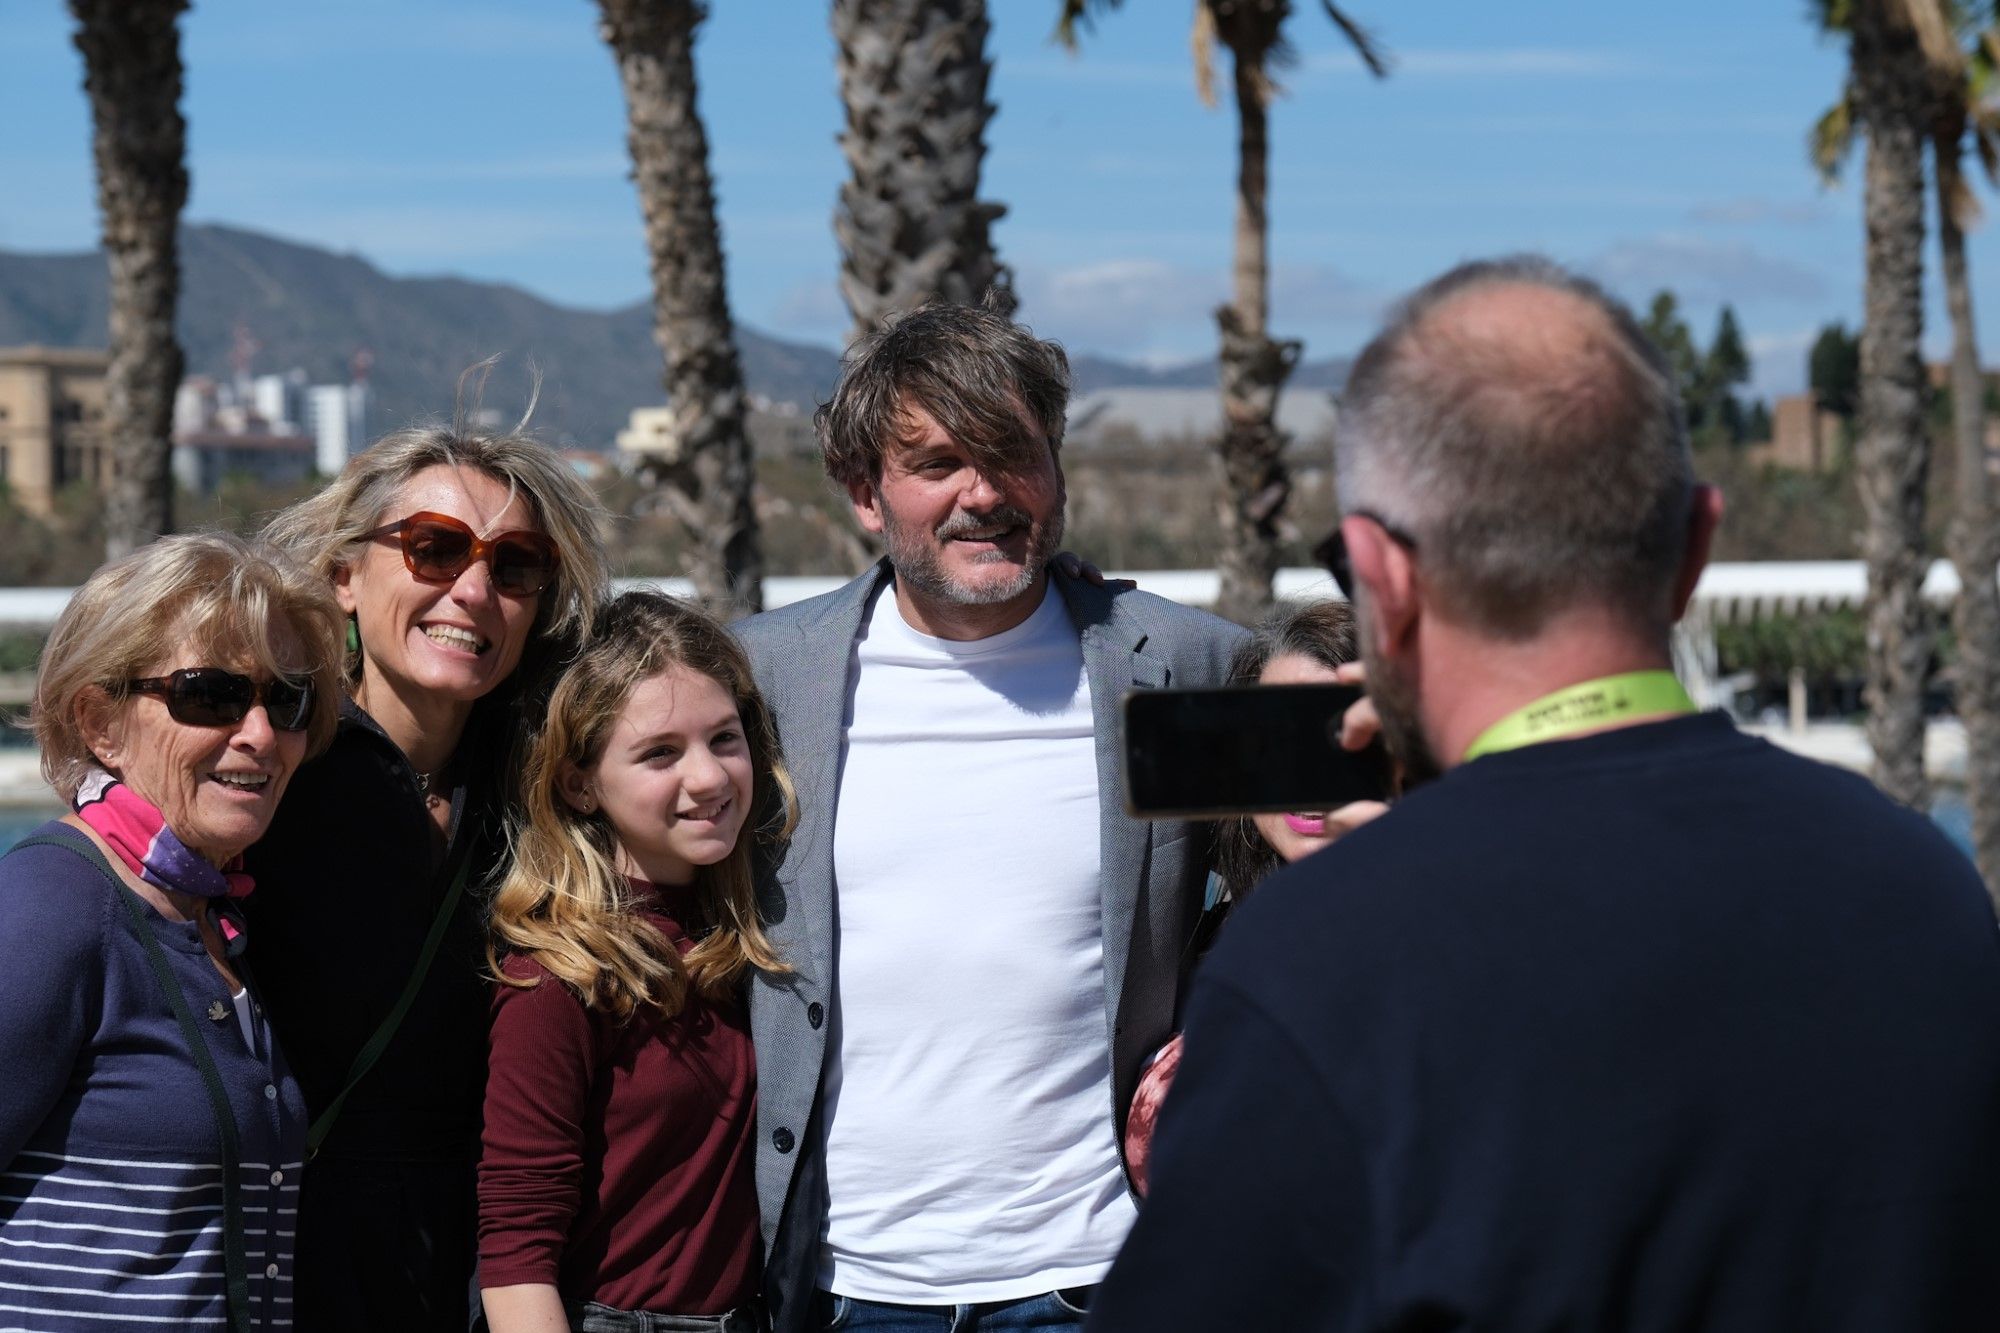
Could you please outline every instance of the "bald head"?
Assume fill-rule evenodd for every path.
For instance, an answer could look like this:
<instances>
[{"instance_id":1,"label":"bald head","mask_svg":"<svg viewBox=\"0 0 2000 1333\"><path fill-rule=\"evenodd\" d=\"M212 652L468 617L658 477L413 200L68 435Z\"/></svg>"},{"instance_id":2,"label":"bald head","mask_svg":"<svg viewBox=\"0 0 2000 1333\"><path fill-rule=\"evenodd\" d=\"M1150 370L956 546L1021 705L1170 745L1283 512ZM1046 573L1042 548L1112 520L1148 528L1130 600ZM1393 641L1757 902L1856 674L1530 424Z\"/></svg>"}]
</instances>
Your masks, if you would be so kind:
<instances>
[{"instance_id":1,"label":"bald head","mask_svg":"<svg viewBox=\"0 0 2000 1333\"><path fill-rule=\"evenodd\" d=\"M1664 633L1684 541L1692 475L1677 397L1667 367L1624 308L1594 286L1539 258L1464 265L1415 293L1357 361L1343 396L1337 447L1342 508L1370 511L1415 536L1425 577L1441 604L1484 632L1510 639L1526 638L1567 607L1588 603Z\"/></svg>"}]
</instances>

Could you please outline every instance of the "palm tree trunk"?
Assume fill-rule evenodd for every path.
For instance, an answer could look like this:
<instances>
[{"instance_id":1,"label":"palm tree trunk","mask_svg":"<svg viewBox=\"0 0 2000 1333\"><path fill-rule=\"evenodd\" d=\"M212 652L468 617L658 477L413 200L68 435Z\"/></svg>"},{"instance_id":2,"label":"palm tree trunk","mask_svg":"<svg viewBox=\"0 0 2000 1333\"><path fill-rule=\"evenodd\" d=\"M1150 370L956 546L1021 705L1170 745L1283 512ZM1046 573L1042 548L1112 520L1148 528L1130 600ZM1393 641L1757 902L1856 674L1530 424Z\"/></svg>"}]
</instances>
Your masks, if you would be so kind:
<instances>
[{"instance_id":1,"label":"palm tree trunk","mask_svg":"<svg viewBox=\"0 0 2000 1333\"><path fill-rule=\"evenodd\" d=\"M1003 205L978 200L987 124L996 110L986 97L991 65L985 53L989 24L984 0L835 0L830 14L846 123L840 141L851 170L835 210L834 229L842 252L840 285L858 337L876 328L886 316L937 299L968 305L986 299L1004 314L1016 309L1009 270L996 259L990 225L1007 212Z\"/></svg>"},{"instance_id":2,"label":"palm tree trunk","mask_svg":"<svg viewBox=\"0 0 2000 1333\"><path fill-rule=\"evenodd\" d=\"M1281 516L1291 488L1283 453L1287 439L1274 423L1279 395L1301 352L1296 340L1275 341L1268 334L1268 82L1263 65L1271 42L1256 39L1232 47L1239 154L1231 303L1217 310L1220 338L1218 365L1225 426L1217 446L1221 480L1218 614L1248 625L1262 619L1274 609L1273 580L1278 564Z\"/></svg>"},{"instance_id":3,"label":"palm tree trunk","mask_svg":"<svg viewBox=\"0 0 2000 1333\"><path fill-rule=\"evenodd\" d=\"M1948 541L1962 587L1953 610L1956 645L1956 705L1967 739L1967 790L1972 819L1975 858L1991 892L2000 902L2000 577L2000 527L1996 527L1985 438L1984 379L1980 366L1963 231L1956 213L1963 187L1959 156L1964 118L1962 106L1955 121L1939 129L1933 140L1944 285L1953 330L1952 391L1956 503Z\"/></svg>"},{"instance_id":4,"label":"palm tree trunk","mask_svg":"<svg viewBox=\"0 0 2000 1333\"><path fill-rule=\"evenodd\" d=\"M1855 5L1851 57L1856 114L1868 142L1865 182L1866 270L1857 469L1865 518L1868 737L1875 754L1875 779L1891 797L1918 808L1927 807L1929 794L1924 768L1924 693L1932 647L1929 619L1920 592L1927 565L1924 526L1929 447L1924 416L1924 372L1920 356L1924 214L1923 148L1929 126L1926 66L1913 32L1889 19L1882 0L1861 0Z\"/></svg>"},{"instance_id":5,"label":"palm tree trunk","mask_svg":"<svg viewBox=\"0 0 2000 1333\"><path fill-rule=\"evenodd\" d=\"M93 151L109 276L109 360L103 430L113 463L106 495L106 556L122 556L172 528L171 428L173 403L185 362L174 331L178 289L177 228L188 191L177 22L187 0L70 0L93 118Z\"/></svg>"},{"instance_id":6,"label":"palm tree trunk","mask_svg":"<svg viewBox=\"0 0 2000 1333\"><path fill-rule=\"evenodd\" d=\"M706 9L694 0L600 0L603 36L616 56L628 110L628 142L646 230L654 297L654 334L665 361L664 383L674 415L675 459L666 469L664 497L693 539L685 566L699 596L716 612L732 619L761 610L763 564L754 500L755 466L746 426L745 390L726 294L725 272L705 132L698 110L692 41Z\"/></svg>"}]
</instances>

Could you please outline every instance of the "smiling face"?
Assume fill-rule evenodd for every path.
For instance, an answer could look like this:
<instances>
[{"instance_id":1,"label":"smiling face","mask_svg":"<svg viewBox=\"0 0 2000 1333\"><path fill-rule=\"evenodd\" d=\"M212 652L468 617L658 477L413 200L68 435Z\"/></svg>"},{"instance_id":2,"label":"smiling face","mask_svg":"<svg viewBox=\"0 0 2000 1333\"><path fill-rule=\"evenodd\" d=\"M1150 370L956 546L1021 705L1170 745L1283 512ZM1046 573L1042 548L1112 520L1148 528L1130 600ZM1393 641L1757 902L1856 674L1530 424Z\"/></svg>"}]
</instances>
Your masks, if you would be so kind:
<instances>
[{"instance_id":1,"label":"smiling face","mask_svg":"<svg viewBox=\"0 0 2000 1333\"><path fill-rule=\"evenodd\" d=\"M1325 811L1303 811L1278 814L1265 813L1252 816L1252 822L1258 833L1287 864L1333 843L1340 831L1328 829ZM1336 684L1334 669L1303 653L1280 653L1272 658L1258 675L1258 683L1270 685Z\"/></svg>"},{"instance_id":2,"label":"smiling face","mask_svg":"<svg viewBox=\"0 0 2000 1333\"><path fill-rule=\"evenodd\" d=\"M1021 414L1023 468L1000 476L982 470L941 424L920 407L909 405L906 437L885 446L879 479L850 485L850 496L862 527L883 537L900 586L921 600L946 606L1032 608L1039 600L1045 567L1061 543L1065 495L1062 476L1043 433Z\"/></svg>"},{"instance_id":3,"label":"smiling face","mask_svg":"<svg viewBox=\"0 0 2000 1333\"><path fill-rule=\"evenodd\" d=\"M635 685L611 730L601 756L590 768L566 767L562 778L564 799L578 811L601 810L618 838L618 870L658 884L690 883L697 867L717 864L729 856L743 828L752 799L753 763L735 699L722 682L678 666Z\"/></svg>"},{"instance_id":4,"label":"smiling face","mask_svg":"<svg viewBox=\"0 0 2000 1333\"><path fill-rule=\"evenodd\" d=\"M471 562L451 583L420 582L407 568L397 538L385 537L364 542L352 563L334 572L335 591L343 610L357 617L362 647L362 678L355 695L363 701L385 691L420 712L422 701L442 700L469 705L501 684L515 669L531 632L542 593L518 598L495 590L488 561ZM513 530L541 531L526 498L492 475L473 469L438 465L414 474L378 521L383 527L423 510L463 521L482 538Z\"/></svg>"},{"instance_id":5,"label":"smiling face","mask_svg":"<svg viewBox=\"0 0 2000 1333\"><path fill-rule=\"evenodd\" d=\"M221 866L264 835L290 777L306 754L307 732L274 730L263 704L256 704L236 723L224 726L195 726L174 721L163 697L134 693L120 703L104 702L85 719L85 733L93 754L118 779L161 810L167 827L192 851ZM182 668L223 666L264 684L271 675L251 662L218 660L187 644L181 650L139 674L160 677ZM272 637L281 662L303 656L296 638L283 630ZM303 664L294 679L306 675Z\"/></svg>"}]
</instances>

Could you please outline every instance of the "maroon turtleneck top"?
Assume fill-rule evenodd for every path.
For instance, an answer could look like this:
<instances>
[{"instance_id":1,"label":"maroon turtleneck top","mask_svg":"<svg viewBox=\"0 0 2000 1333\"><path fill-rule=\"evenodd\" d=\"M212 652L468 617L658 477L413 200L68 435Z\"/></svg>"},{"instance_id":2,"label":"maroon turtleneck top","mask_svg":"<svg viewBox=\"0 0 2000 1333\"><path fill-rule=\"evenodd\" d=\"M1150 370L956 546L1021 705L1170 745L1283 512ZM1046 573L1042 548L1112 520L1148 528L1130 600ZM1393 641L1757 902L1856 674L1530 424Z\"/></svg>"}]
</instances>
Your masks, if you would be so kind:
<instances>
[{"instance_id":1,"label":"maroon turtleneck top","mask_svg":"<svg viewBox=\"0 0 2000 1333\"><path fill-rule=\"evenodd\" d=\"M568 1301L596 1301L620 1310L716 1315L749 1302L757 1284L758 1214L754 1185L755 1067L743 1004L707 1002L690 990L683 1012L668 1020L650 1014L625 1025L583 1005L575 993L530 958L516 955L503 964L509 978L540 978L535 987L497 986L493 1006L481 1160L478 1168L480 1285L487 1288L526 1283L552 1283ZM691 889L635 883L647 904L645 916L685 953L693 945L682 923L694 919Z\"/></svg>"}]
</instances>

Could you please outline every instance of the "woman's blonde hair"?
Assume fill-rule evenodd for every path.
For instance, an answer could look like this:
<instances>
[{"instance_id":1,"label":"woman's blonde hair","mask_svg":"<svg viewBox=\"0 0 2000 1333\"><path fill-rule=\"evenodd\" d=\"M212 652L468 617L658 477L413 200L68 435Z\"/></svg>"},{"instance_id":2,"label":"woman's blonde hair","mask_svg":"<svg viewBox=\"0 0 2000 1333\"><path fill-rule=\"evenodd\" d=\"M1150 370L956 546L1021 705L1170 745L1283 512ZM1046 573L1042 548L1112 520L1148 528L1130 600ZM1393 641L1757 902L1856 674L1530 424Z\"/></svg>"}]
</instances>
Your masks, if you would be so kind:
<instances>
[{"instance_id":1,"label":"woman's blonde hair","mask_svg":"<svg viewBox=\"0 0 2000 1333\"><path fill-rule=\"evenodd\" d=\"M604 511L593 492L552 449L530 436L433 425L413 427L389 434L350 460L339 476L321 491L278 514L263 534L328 579L355 560L365 535L402 516L387 512L404 486L419 473L435 466L471 469L493 477L524 498L540 527L554 542L560 555L553 585L543 593L536 624L537 633L557 637L580 636L607 588L607 564L599 528ZM346 668L349 681L359 678L360 654L349 653Z\"/></svg>"},{"instance_id":2,"label":"woman's blonde hair","mask_svg":"<svg viewBox=\"0 0 2000 1333\"><path fill-rule=\"evenodd\" d=\"M595 617L587 642L553 689L542 726L526 745L517 812L509 831L512 861L493 899L488 956L494 975L505 984L530 987L536 982L507 975L499 964L503 950L527 954L576 992L584 1003L625 1019L648 1007L669 1018L682 1009L689 986L708 998L724 996L746 966L785 972L758 919L751 870L753 841L779 842L791 834L797 806L773 726L742 650L719 622L689 604L652 592L628 592L606 604ZM736 704L753 767L753 798L743 832L727 859L695 872L696 901L710 930L684 957L636 913L627 881L616 869L616 834L601 808L579 813L561 795L566 765L588 770L601 759L614 725L636 686L674 668L694 672L720 683Z\"/></svg>"},{"instance_id":3,"label":"woman's blonde hair","mask_svg":"<svg viewBox=\"0 0 2000 1333\"><path fill-rule=\"evenodd\" d=\"M42 776L66 800L71 800L96 761L84 737L81 707L94 690L122 709L132 697L128 682L188 651L193 658L177 665L256 666L278 677L310 676L315 693L307 730L309 756L322 751L334 735L342 693L340 658L343 617L327 582L273 545L224 532L168 536L101 567L78 589L57 621L40 657L30 723L40 748ZM297 646L282 652L282 631L289 631Z\"/></svg>"}]
</instances>

